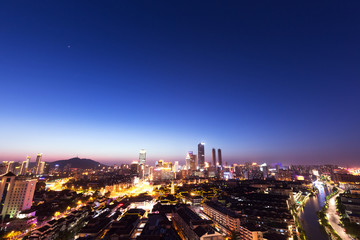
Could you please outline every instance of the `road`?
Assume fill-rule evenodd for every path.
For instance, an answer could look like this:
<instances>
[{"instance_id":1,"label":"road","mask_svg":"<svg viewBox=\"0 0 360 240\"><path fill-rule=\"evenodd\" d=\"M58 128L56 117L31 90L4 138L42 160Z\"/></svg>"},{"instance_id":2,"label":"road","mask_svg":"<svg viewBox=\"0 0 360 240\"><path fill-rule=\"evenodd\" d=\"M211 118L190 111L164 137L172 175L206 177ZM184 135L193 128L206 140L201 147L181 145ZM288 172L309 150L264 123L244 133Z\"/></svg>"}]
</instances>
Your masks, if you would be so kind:
<instances>
[{"instance_id":1,"label":"road","mask_svg":"<svg viewBox=\"0 0 360 240\"><path fill-rule=\"evenodd\" d=\"M337 214L336 209L336 199L339 195L341 190L339 188L339 193L337 194L329 200L329 206L327 211L326 214L330 224L331 224L332 228L336 231L343 240L352 240L346 233L344 229L340 224L340 216Z\"/></svg>"}]
</instances>

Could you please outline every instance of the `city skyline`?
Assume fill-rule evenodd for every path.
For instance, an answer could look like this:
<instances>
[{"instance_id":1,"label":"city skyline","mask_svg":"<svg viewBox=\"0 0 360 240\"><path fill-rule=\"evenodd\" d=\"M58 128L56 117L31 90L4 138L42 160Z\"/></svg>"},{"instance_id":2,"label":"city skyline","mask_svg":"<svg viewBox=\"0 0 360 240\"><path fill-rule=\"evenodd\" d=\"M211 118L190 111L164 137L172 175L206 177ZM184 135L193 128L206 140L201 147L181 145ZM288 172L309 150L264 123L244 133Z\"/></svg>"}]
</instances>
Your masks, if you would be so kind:
<instances>
[{"instance_id":1,"label":"city skyline","mask_svg":"<svg viewBox=\"0 0 360 240\"><path fill-rule=\"evenodd\" d=\"M32 3L25 1L2 3L0 18L2 32L0 62L2 93L0 97L0 161L24 161L27 155L34 156L38 153L44 153L44 161L51 161L80 156L109 164L136 161L140 149L147 149L147 161L184 161L187 150L197 152L197 143L206 142L205 160L211 163L211 148L222 148L224 162L232 163L249 161L264 162L282 162L286 164L339 164L356 167L360 159L360 113L359 76L360 52L358 46L360 16L354 12L359 6L358 1L345 4L297 3L283 1L276 5L270 2L256 3L219 3L210 1L205 4L193 2L166 3L76 2L56 2Z\"/></svg>"},{"instance_id":2,"label":"city skyline","mask_svg":"<svg viewBox=\"0 0 360 240\"><path fill-rule=\"evenodd\" d=\"M297 163L286 161L280 161L276 158L269 158L266 160L259 158L255 158L251 157L245 158L238 158L234 160L226 158L225 160L222 160L222 166L225 166L226 162L229 165L238 164L243 165L241 164L252 163L274 165L281 163L285 166L298 165L315 165L313 166L319 165L326 164L324 165L332 164L344 167L356 168L360 166L358 163L351 164L341 163L331 163L327 162L321 163L317 162L311 163ZM117 159L109 161L102 159L98 159L86 156L76 155L72 156L68 154L68 157L62 158L55 158L52 156L45 156L46 157L43 162L48 162L50 163L55 161L73 159L71 158L90 159L109 166L125 164L130 164L137 161L140 165L139 151L131 158ZM195 155L197 168L201 169L198 158L198 154L193 154L193 152L198 153L195 150L187 151L182 158L171 158L173 159L150 157L149 159L147 155L149 153L144 149L140 149L140 151L146 151L146 164L151 166L156 164L159 160L171 162L179 162L179 164L185 166L187 165L186 160L189 153ZM218 149L214 148L206 149L205 147L205 155L204 159L211 167L213 164L213 150L215 150L215 160L217 160L217 164L219 164L219 154L221 154L221 159L223 158L223 154L222 149ZM32 161L36 166L36 160L31 161L31 156L38 156L40 153L33 153L35 154L26 155L23 159L15 158L6 158L7 160L0 159L0 162L3 161L17 162L24 165L26 161L31 163ZM43 156L41 152L41 159Z\"/></svg>"}]
</instances>

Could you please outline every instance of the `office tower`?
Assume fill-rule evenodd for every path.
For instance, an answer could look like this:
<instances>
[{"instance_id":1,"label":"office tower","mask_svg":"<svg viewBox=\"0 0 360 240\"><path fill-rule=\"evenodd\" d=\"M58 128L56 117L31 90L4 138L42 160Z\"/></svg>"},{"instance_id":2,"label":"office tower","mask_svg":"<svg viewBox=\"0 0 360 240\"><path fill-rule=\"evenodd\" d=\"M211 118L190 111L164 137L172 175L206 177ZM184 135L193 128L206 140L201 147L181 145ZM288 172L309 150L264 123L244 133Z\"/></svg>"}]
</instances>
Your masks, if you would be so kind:
<instances>
[{"instance_id":1,"label":"office tower","mask_svg":"<svg viewBox=\"0 0 360 240\"><path fill-rule=\"evenodd\" d=\"M29 165L31 157L29 156L27 156L26 160L22 162L22 164L20 170L20 175L24 175L26 174L29 167Z\"/></svg>"},{"instance_id":2,"label":"office tower","mask_svg":"<svg viewBox=\"0 0 360 240\"><path fill-rule=\"evenodd\" d=\"M141 149L139 155L139 171L138 169L140 179L143 179L145 176L145 172L144 174L145 169L144 168L146 160L146 151L145 149Z\"/></svg>"},{"instance_id":3,"label":"office tower","mask_svg":"<svg viewBox=\"0 0 360 240\"><path fill-rule=\"evenodd\" d=\"M49 174L50 170L50 164L49 163L45 163L44 161L45 165L43 170L43 174Z\"/></svg>"},{"instance_id":4,"label":"office tower","mask_svg":"<svg viewBox=\"0 0 360 240\"><path fill-rule=\"evenodd\" d=\"M150 169L149 165L145 165L144 168L144 177L149 177L150 175Z\"/></svg>"},{"instance_id":5,"label":"office tower","mask_svg":"<svg viewBox=\"0 0 360 240\"><path fill-rule=\"evenodd\" d=\"M1 181L0 182L0 196L2 196L0 200L0 214L3 219L7 214L11 218L16 217L19 212L23 210L30 209L32 204L33 197L37 180L36 179L26 180L22 179L18 179L13 173L10 172L0 176Z\"/></svg>"},{"instance_id":6,"label":"office tower","mask_svg":"<svg viewBox=\"0 0 360 240\"><path fill-rule=\"evenodd\" d=\"M39 173L37 174L41 175L44 174L45 162L40 162L40 166Z\"/></svg>"},{"instance_id":7,"label":"office tower","mask_svg":"<svg viewBox=\"0 0 360 240\"><path fill-rule=\"evenodd\" d=\"M190 165L191 157L193 154L192 150L191 152L190 150L187 154L186 159L186 170L190 170Z\"/></svg>"},{"instance_id":8,"label":"office tower","mask_svg":"<svg viewBox=\"0 0 360 240\"><path fill-rule=\"evenodd\" d=\"M8 162L8 163L6 172L9 173L7 172L12 172L13 174L14 170L15 164L13 161L12 161Z\"/></svg>"},{"instance_id":9,"label":"office tower","mask_svg":"<svg viewBox=\"0 0 360 240\"><path fill-rule=\"evenodd\" d=\"M141 164L138 166L138 175L140 179L144 179L145 175L144 171L145 173L145 165Z\"/></svg>"},{"instance_id":10,"label":"office tower","mask_svg":"<svg viewBox=\"0 0 360 240\"><path fill-rule=\"evenodd\" d=\"M137 161L133 161L130 166L130 170L132 174L138 174L139 172L139 165Z\"/></svg>"},{"instance_id":11,"label":"office tower","mask_svg":"<svg viewBox=\"0 0 360 240\"><path fill-rule=\"evenodd\" d=\"M179 162L177 161L176 160L173 166L173 170L174 172L178 172L179 170Z\"/></svg>"},{"instance_id":12,"label":"office tower","mask_svg":"<svg viewBox=\"0 0 360 240\"><path fill-rule=\"evenodd\" d=\"M39 175L40 173L41 164L42 154L37 154L37 156L35 166L35 175Z\"/></svg>"},{"instance_id":13,"label":"office tower","mask_svg":"<svg viewBox=\"0 0 360 240\"><path fill-rule=\"evenodd\" d=\"M221 168L222 168L223 164L222 166L222 156L221 149L218 149L218 162Z\"/></svg>"},{"instance_id":14,"label":"office tower","mask_svg":"<svg viewBox=\"0 0 360 240\"><path fill-rule=\"evenodd\" d=\"M141 164L145 165L146 161L146 151L145 149L141 149L139 155L139 162L140 166Z\"/></svg>"},{"instance_id":15,"label":"office tower","mask_svg":"<svg viewBox=\"0 0 360 240\"><path fill-rule=\"evenodd\" d=\"M192 153L190 160L190 170L195 171L197 170L197 155L193 154Z\"/></svg>"},{"instance_id":16,"label":"office tower","mask_svg":"<svg viewBox=\"0 0 360 240\"><path fill-rule=\"evenodd\" d=\"M213 166L217 167L215 166L217 166L216 157L216 152L215 148L212 148L212 160Z\"/></svg>"},{"instance_id":17,"label":"office tower","mask_svg":"<svg viewBox=\"0 0 360 240\"><path fill-rule=\"evenodd\" d=\"M205 143L202 142L198 144L198 167L200 170L204 170L205 162L205 148L204 150Z\"/></svg>"}]
</instances>

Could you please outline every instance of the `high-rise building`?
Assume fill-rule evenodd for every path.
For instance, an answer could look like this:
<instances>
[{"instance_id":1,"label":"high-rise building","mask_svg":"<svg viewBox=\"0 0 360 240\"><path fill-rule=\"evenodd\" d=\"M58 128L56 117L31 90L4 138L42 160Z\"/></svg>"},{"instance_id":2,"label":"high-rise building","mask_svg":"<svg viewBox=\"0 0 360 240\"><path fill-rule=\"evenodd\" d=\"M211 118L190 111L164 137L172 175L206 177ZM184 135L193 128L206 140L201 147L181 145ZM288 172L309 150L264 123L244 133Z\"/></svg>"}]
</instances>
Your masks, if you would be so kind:
<instances>
[{"instance_id":1,"label":"high-rise building","mask_svg":"<svg viewBox=\"0 0 360 240\"><path fill-rule=\"evenodd\" d=\"M217 167L215 166L217 166L216 157L216 152L215 148L212 148L212 160L213 166Z\"/></svg>"},{"instance_id":2,"label":"high-rise building","mask_svg":"<svg viewBox=\"0 0 360 240\"><path fill-rule=\"evenodd\" d=\"M37 154L37 156L35 166L35 175L37 175L41 174L40 172L41 168L41 164L42 154Z\"/></svg>"},{"instance_id":3,"label":"high-rise building","mask_svg":"<svg viewBox=\"0 0 360 240\"><path fill-rule=\"evenodd\" d=\"M222 161L222 156L221 149L218 149L218 162L221 168L223 166Z\"/></svg>"},{"instance_id":4,"label":"high-rise building","mask_svg":"<svg viewBox=\"0 0 360 240\"><path fill-rule=\"evenodd\" d=\"M23 210L30 209L31 207L37 180L35 179L27 180L22 178L18 178L12 173L10 172L0 176L1 181L0 182L0 214L3 219L7 214L11 218L16 217L19 212Z\"/></svg>"},{"instance_id":5,"label":"high-rise building","mask_svg":"<svg viewBox=\"0 0 360 240\"><path fill-rule=\"evenodd\" d=\"M40 169L38 174L40 175L44 174L45 164L45 162L41 162L40 165Z\"/></svg>"},{"instance_id":6,"label":"high-rise building","mask_svg":"<svg viewBox=\"0 0 360 240\"><path fill-rule=\"evenodd\" d=\"M150 169L149 165L145 165L144 168L144 178L146 178L150 176Z\"/></svg>"},{"instance_id":7,"label":"high-rise building","mask_svg":"<svg viewBox=\"0 0 360 240\"><path fill-rule=\"evenodd\" d=\"M8 162L6 173L7 171L7 173L10 172L14 173L15 164L14 161L9 161L11 162Z\"/></svg>"},{"instance_id":8,"label":"high-rise building","mask_svg":"<svg viewBox=\"0 0 360 240\"><path fill-rule=\"evenodd\" d=\"M145 149L141 149L139 155L139 171L138 169L140 179L144 179L145 175L145 169L146 155L146 151Z\"/></svg>"},{"instance_id":9,"label":"high-rise building","mask_svg":"<svg viewBox=\"0 0 360 240\"><path fill-rule=\"evenodd\" d=\"M31 157L29 156L27 156L26 160L22 162L22 164L20 170L20 175L24 175L26 174L29 167L29 165Z\"/></svg>"},{"instance_id":10,"label":"high-rise building","mask_svg":"<svg viewBox=\"0 0 360 240\"><path fill-rule=\"evenodd\" d=\"M139 172L139 163L137 161L133 161L130 166L130 170L132 174L138 174Z\"/></svg>"},{"instance_id":11,"label":"high-rise building","mask_svg":"<svg viewBox=\"0 0 360 240\"><path fill-rule=\"evenodd\" d=\"M197 170L197 155L193 154L192 153L190 160L190 170L195 171Z\"/></svg>"},{"instance_id":12,"label":"high-rise building","mask_svg":"<svg viewBox=\"0 0 360 240\"><path fill-rule=\"evenodd\" d=\"M198 167L200 170L204 170L205 162L205 148L204 150L205 143L202 142L198 144Z\"/></svg>"},{"instance_id":13,"label":"high-rise building","mask_svg":"<svg viewBox=\"0 0 360 240\"><path fill-rule=\"evenodd\" d=\"M141 149L139 155L139 162L140 166L141 164L145 165L146 161L146 151L145 149Z\"/></svg>"},{"instance_id":14,"label":"high-rise building","mask_svg":"<svg viewBox=\"0 0 360 240\"><path fill-rule=\"evenodd\" d=\"M190 170L190 165L191 157L193 154L192 150L191 152L190 150L187 154L186 159L186 170Z\"/></svg>"},{"instance_id":15,"label":"high-rise building","mask_svg":"<svg viewBox=\"0 0 360 240\"><path fill-rule=\"evenodd\" d=\"M175 164L173 166L173 170L174 172L178 172L179 170L179 162L177 161L175 161Z\"/></svg>"},{"instance_id":16,"label":"high-rise building","mask_svg":"<svg viewBox=\"0 0 360 240\"><path fill-rule=\"evenodd\" d=\"M49 174L50 170L50 164L49 163L45 163L44 161L45 165L43 171L42 175L43 174Z\"/></svg>"}]
</instances>

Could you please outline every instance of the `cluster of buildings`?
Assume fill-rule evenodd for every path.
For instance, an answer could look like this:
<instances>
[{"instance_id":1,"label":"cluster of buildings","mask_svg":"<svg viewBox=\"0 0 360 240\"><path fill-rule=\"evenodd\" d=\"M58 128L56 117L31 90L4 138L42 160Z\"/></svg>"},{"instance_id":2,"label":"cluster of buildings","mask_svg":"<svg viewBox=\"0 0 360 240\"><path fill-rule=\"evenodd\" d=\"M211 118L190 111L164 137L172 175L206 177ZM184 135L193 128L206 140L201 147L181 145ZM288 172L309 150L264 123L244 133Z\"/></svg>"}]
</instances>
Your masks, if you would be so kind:
<instances>
[{"instance_id":1,"label":"cluster of buildings","mask_svg":"<svg viewBox=\"0 0 360 240\"><path fill-rule=\"evenodd\" d=\"M33 167L29 167L32 165L30 156L27 156L26 160L20 163L21 162L7 161L3 161L1 165L0 166L0 174L11 172L16 175L20 175L24 176L27 175L38 176L48 172L49 168L49 165L44 161L42 161L42 154L40 153L38 154L37 155L36 160Z\"/></svg>"},{"instance_id":2,"label":"cluster of buildings","mask_svg":"<svg viewBox=\"0 0 360 240\"><path fill-rule=\"evenodd\" d=\"M335 184L351 192L341 195L341 200L351 223L359 224L360 208L360 172L331 165L314 166L294 165L286 167L279 163L271 165L254 163L234 164L230 165L223 162L221 149L212 149L212 162L205 162L205 144L199 142L197 154L190 150L186 155L184 164L180 166L179 161L171 162L160 160L153 166L147 165L146 150L140 150L138 161L118 166L100 166L96 168L74 168L69 164L48 169L46 163L42 161L42 155L38 154L35 163L31 163L29 156L22 163L4 162L0 168L3 173L0 178L0 216L2 220L1 228L6 232L15 229L27 229L19 234L23 239L41 240L46 239L128 239L179 239L219 240L231 237L235 239L255 240L293 240L299 238L299 231L295 221L294 211L302 206L312 191L311 181L318 179Z\"/></svg>"}]
</instances>

